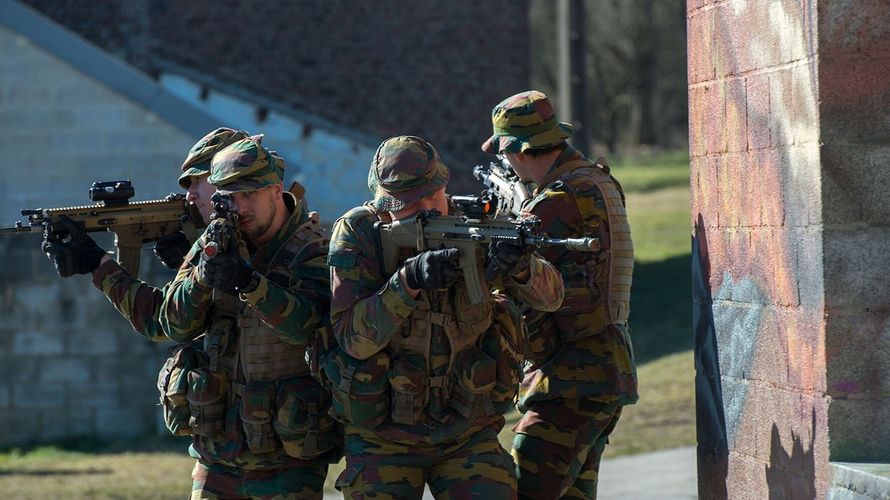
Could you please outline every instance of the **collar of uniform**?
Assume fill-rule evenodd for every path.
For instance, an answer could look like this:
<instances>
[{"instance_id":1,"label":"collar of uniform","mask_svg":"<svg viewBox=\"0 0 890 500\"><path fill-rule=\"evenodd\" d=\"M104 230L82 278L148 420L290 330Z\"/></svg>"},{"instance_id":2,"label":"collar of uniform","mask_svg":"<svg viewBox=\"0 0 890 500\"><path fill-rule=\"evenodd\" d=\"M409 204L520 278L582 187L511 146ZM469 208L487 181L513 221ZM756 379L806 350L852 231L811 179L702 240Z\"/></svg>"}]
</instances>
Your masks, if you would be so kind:
<instances>
[{"instance_id":1,"label":"collar of uniform","mask_svg":"<svg viewBox=\"0 0 890 500\"><path fill-rule=\"evenodd\" d=\"M578 151L568 144L563 151L549 168L547 173L541 181L535 191L534 195L538 194L568 171L578 168L582 165L565 165L569 162L574 162L576 160L583 160L584 156Z\"/></svg>"}]
</instances>

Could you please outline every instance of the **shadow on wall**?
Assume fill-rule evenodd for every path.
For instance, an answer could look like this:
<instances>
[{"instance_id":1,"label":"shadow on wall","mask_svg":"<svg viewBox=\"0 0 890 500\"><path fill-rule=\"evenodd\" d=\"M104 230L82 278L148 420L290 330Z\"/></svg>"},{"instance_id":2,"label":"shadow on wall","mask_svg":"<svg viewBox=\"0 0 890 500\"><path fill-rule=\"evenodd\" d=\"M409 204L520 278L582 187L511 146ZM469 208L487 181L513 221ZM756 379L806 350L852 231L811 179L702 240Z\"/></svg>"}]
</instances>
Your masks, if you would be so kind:
<instances>
[{"instance_id":1,"label":"shadow on wall","mask_svg":"<svg viewBox=\"0 0 890 500\"><path fill-rule=\"evenodd\" d=\"M816 498L815 482L805 479L815 477L815 460L814 451L817 417L814 409L812 413L812 438L807 449L803 445L803 439L792 432L792 438L791 453L787 452L782 445L780 433L778 428L774 422L772 428L770 446L770 462L766 471L769 499L799 498Z\"/></svg>"},{"instance_id":2,"label":"shadow on wall","mask_svg":"<svg viewBox=\"0 0 890 500\"><path fill-rule=\"evenodd\" d=\"M699 498L723 499L728 497L726 482L728 471L728 456L727 433L723 402L719 358L712 305L712 295L709 281L710 265L707 240L703 218L700 213L695 225L695 233L692 240L692 279L696 405L696 426L699 487Z\"/></svg>"}]
</instances>

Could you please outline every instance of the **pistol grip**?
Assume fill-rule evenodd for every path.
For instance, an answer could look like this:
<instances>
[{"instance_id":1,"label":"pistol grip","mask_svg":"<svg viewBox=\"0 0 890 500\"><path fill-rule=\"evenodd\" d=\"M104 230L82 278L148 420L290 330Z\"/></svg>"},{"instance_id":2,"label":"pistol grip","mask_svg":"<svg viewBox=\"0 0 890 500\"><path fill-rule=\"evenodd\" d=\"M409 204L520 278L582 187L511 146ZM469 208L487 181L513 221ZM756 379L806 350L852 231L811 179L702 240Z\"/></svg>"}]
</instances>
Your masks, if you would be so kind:
<instances>
[{"instance_id":1,"label":"pistol grip","mask_svg":"<svg viewBox=\"0 0 890 500\"><path fill-rule=\"evenodd\" d=\"M460 247L461 253L459 264L463 274L465 281L469 298L472 304L481 304L489 293L488 282L487 284L481 264L482 260L481 255L481 250L478 245L474 244Z\"/></svg>"}]
</instances>

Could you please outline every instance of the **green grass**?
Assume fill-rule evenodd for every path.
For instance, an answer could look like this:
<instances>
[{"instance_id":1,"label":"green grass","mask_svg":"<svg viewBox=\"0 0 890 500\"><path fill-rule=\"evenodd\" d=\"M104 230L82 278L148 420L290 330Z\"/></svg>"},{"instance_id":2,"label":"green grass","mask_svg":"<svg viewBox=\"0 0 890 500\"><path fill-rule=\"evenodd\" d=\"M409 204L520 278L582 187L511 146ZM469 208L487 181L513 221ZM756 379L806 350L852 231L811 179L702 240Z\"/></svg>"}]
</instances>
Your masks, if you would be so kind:
<instances>
[{"instance_id":1,"label":"green grass","mask_svg":"<svg viewBox=\"0 0 890 500\"><path fill-rule=\"evenodd\" d=\"M688 159L683 152L612 159L613 172L625 188L636 256L630 319L640 382L640 403L625 409L605 455L610 457L694 444L694 376L692 351ZM0 450L0 489L7 498L140 499L184 498L190 487L190 474L194 461L188 457L186 440L151 437L120 442L74 441L45 446L25 447ZM508 424L500 434L501 442L508 448L512 442L511 426L519 416L515 412L508 415ZM333 483L343 463L330 467L326 485L333 492Z\"/></svg>"}]
</instances>

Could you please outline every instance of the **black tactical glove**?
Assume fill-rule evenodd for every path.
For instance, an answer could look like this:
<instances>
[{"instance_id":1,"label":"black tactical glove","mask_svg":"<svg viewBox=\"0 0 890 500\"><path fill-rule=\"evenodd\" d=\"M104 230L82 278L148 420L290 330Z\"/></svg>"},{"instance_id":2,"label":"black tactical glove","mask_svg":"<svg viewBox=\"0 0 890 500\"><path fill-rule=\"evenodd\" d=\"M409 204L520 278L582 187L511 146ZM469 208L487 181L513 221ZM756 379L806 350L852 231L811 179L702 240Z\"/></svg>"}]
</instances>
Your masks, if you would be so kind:
<instances>
[{"instance_id":1,"label":"black tactical glove","mask_svg":"<svg viewBox=\"0 0 890 500\"><path fill-rule=\"evenodd\" d=\"M184 259L191 247L191 245L185 235L182 231L176 231L157 240L155 245L154 252L157 257L164 265L170 269L177 270L181 266Z\"/></svg>"},{"instance_id":2,"label":"black tactical glove","mask_svg":"<svg viewBox=\"0 0 890 500\"><path fill-rule=\"evenodd\" d=\"M496 272L500 272L505 276L512 276L529 269L532 250L531 245L523 246L515 245L507 241L497 241L490 244L488 253L489 263L486 272L486 277L492 280Z\"/></svg>"},{"instance_id":3,"label":"black tactical glove","mask_svg":"<svg viewBox=\"0 0 890 500\"><path fill-rule=\"evenodd\" d=\"M259 279L251 265L240 256L237 245L234 240L227 251L207 258L203 253L197 268L201 281L212 288L235 295L239 292L248 293L256 289Z\"/></svg>"},{"instance_id":4,"label":"black tactical glove","mask_svg":"<svg viewBox=\"0 0 890 500\"><path fill-rule=\"evenodd\" d=\"M58 223L47 227L41 247L46 256L53 264L60 277L69 277L75 274L87 274L93 272L99 267L101 259L107 253L72 220L66 216L61 216Z\"/></svg>"},{"instance_id":5,"label":"black tactical glove","mask_svg":"<svg viewBox=\"0 0 890 500\"><path fill-rule=\"evenodd\" d=\"M427 251L406 260L404 264L407 285L411 288L415 289L436 290L450 287L456 280L460 274L459 262L460 250L453 248L448 249Z\"/></svg>"}]
</instances>

